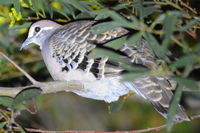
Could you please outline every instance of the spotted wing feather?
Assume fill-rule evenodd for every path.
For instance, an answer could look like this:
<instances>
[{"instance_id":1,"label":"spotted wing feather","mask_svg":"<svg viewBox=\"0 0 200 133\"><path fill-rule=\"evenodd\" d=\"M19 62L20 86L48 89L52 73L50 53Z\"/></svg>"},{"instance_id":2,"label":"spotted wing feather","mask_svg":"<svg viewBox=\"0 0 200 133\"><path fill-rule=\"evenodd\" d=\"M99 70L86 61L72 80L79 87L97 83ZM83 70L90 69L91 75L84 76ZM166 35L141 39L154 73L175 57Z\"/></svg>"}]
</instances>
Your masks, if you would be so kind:
<instances>
[{"instance_id":1,"label":"spotted wing feather","mask_svg":"<svg viewBox=\"0 0 200 133\"><path fill-rule=\"evenodd\" d=\"M103 78L105 76L113 76L119 74L122 70L122 69L113 65L107 58L103 58L89 59L87 56L90 52L93 49L98 45L100 45L115 38L116 38L128 33L129 32L125 29L119 27L104 33L100 34L92 34L91 29L92 25L96 23L95 21L80 21L78 22L73 22L66 25L57 30L50 40L50 45L52 45L53 55L62 66L63 67L63 71L68 71L72 69L79 69L84 70L84 71L93 73L94 76L99 79Z\"/></svg>"},{"instance_id":2,"label":"spotted wing feather","mask_svg":"<svg viewBox=\"0 0 200 133\"><path fill-rule=\"evenodd\" d=\"M137 92L142 94L142 96L150 102L158 112L166 118L167 118L167 113L169 109L171 102L173 98L173 94L171 90L176 88L176 83L165 77L153 76L145 76L147 77L143 77L135 81L133 81L134 85L136 85L138 89L137 88ZM182 108L180 104L179 107L177 109L176 120L180 119L189 120L189 119L183 108Z\"/></svg>"}]
</instances>

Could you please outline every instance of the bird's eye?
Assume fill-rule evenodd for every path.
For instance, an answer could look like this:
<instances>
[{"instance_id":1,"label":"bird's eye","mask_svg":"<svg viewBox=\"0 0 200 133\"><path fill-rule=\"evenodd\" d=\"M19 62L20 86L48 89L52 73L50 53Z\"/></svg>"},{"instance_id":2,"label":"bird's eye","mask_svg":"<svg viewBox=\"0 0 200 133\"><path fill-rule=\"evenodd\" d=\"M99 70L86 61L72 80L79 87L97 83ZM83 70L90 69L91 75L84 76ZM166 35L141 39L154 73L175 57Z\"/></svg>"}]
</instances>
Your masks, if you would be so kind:
<instances>
[{"instance_id":1,"label":"bird's eye","mask_svg":"<svg viewBox=\"0 0 200 133\"><path fill-rule=\"evenodd\" d=\"M39 32L41 28L39 27L35 27L35 32Z\"/></svg>"}]
</instances>

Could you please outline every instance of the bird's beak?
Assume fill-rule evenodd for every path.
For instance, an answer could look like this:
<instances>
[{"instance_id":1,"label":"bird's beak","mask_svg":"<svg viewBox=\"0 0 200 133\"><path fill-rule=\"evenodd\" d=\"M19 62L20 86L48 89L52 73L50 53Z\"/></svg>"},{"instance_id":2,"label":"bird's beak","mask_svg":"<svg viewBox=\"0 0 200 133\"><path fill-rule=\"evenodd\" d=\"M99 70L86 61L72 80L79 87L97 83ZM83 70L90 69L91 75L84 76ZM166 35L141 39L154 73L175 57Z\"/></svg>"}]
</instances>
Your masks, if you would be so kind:
<instances>
[{"instance_id":1,"label":"bird's beak","mask_svg":"<svg viewBox=\"0 0 200 133\"><path fill-rule=\"evenodd\" d=\"M22 44L20 48L20 50L26 49L32 46L33 42L33 41L32 37L30 37L26 39Z\"/></svg>"}]
</instances>

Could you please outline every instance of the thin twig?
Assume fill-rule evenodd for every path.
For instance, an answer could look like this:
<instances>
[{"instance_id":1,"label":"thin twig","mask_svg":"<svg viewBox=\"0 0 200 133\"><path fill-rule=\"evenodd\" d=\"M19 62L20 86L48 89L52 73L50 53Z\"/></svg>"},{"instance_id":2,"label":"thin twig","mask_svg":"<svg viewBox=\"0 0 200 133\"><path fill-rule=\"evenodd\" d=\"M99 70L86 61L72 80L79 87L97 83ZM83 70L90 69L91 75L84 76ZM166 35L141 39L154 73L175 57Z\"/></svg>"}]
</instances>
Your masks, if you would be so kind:
<instances>
[{"instance_id":1,"label":"thin twig","mask_svg":"<svg viewBox=\"0 0 200 133\"><path fill-rule=\"evenodd\" d=\"M1 52L0 51L0 56L1 56L11 63L12 64L21 72L30 80L31 83L32 81L32 84L35 84L39 81L37 81L32 77L25 71L20 67L13 61L7 56L3 53Z\"/></svg>"}]
</instances>

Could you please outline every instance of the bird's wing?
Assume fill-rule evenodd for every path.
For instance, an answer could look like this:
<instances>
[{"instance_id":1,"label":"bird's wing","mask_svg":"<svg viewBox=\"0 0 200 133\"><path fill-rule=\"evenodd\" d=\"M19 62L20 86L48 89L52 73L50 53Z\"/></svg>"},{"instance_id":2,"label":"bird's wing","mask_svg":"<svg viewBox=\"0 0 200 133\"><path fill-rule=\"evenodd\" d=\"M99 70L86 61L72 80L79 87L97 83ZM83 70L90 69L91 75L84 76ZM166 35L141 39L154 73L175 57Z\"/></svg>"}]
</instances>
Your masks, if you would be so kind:
<instances>
[{"instance_id":1,"label":"bird's wing","mask_svg":"<svg viewBox=\"0 0 200 133\"><path fill-rule=\"evenodd\" d=\"M53 52L52 56L58 60L62 66L63 70L70 71L68 70L75 69L79 69L83 70L87 72L91 72L95 77L99 79L105 76L114 76L118 74L122 71L122 70L116 62L109 61L108 58L102 57L91 59L89 59L87 55L98 45L102 45L106 42L114 39L115 38L122 36L128 33L129 32L125 29L119 27L104 33L98 34L94 34L91 32L91 28L94 23L95 25L95 21L91 21L87 20L89 21L80 21L69 23L65 25L60 29L59 29L54 33L50 39L49 43L51 46Z\"/></svg>"},{"instance_id":2,"label":"bird's wing","mask_svg":"<svg viewBox=\"0 0 200 133\"><path fill-rule=\"evenodd\" d=\"M56 31L51 38L49 42L52 48L53 52L53 57L57 58L58 61L62 64L63 70L69 71L71 69L81 69L87 72L93 73L98 79L104 77L113 76L117 75L124 70L119 67L119 62L114 62L105 58L89 59L87 55L97 46L100 46L109 41L127 34L128 32L126 29L119 27L103 33L99 34L93 34L91 30L92 25L94 25L97 21L84 20L82 21L72 22L65 25ZM155 58L154 54L150 48L149 49L148 43L143 39L141 45L137 46L131 46L125 45L117 51L123 53L124 57L128 59L130 63L142 65L149 68L156 64L154 62Z\"/></svg>"}]
</instances>

